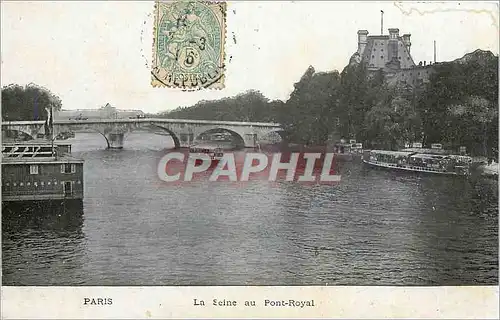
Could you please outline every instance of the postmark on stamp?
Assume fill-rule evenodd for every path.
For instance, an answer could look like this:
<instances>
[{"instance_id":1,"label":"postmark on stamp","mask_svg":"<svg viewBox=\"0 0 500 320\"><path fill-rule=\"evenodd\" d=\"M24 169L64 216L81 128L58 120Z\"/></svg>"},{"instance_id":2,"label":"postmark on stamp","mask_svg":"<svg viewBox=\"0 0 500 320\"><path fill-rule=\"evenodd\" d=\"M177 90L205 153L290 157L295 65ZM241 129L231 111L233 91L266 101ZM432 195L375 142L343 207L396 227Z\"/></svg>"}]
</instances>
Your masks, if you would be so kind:
<instances>
[{"instance_id":1,"label":"postmark on stamp","mask_svg":"<svg viewBox=\"0 0 500 320\"><path fill-rule=\"evenodd\" d=\"M225 71L224 61L225 57L226 13L226 2L196 1L181 1L157 1L155 5L155 17L153 46L152 87L175 87L187 90L210 89L224 89Z\"/></svg>"}]
</instances>

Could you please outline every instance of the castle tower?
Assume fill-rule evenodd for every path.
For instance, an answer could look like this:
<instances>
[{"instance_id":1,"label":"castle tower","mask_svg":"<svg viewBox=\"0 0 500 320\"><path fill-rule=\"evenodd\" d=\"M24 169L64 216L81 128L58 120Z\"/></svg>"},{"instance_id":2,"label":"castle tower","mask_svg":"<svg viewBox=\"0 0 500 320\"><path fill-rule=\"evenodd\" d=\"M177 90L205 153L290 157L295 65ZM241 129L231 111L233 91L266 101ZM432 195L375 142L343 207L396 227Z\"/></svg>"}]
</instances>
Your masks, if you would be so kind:
<instances>
[{"instance_id":1,"label":"castle tower","mask_svg":"<svg viewBox=\"0 0 500 320\"><path fill-rule=\"evenodd\" d=\"M358 40L358 50L351 58L350 63L356 59L364 62L370 71L375 71L383 69L387 72L396 72L401 69L410 69L414 67L415 63L409 51L411 47L410 38L410 34L405 34L401 37L399 28L388 28L389 33L385 35L369 35L368 30L357 30Z\"/></svg>"},{"instance_id":2,"label":"castle tower","mask_svg":"<svg viewBox=\"0 0 500 320\"><path fill-rule=\"evenodd\" d=\"M405 34L402 36L402 40L408 52L409 54L410 52L411 44L410 40L411 34Z\"/></svg>"},{"instance_id":3,"label":"castle tower","mask_svg":"<svg viewBox=\"0 0 500 320\"><path fill-rule=\"evenodd\" d=\"M361 55L362 55L364 51L367 44L368 31L366 30L360 30L356 33L358 33L358 50L357 52Z\"/></svg>"}]
</instances>

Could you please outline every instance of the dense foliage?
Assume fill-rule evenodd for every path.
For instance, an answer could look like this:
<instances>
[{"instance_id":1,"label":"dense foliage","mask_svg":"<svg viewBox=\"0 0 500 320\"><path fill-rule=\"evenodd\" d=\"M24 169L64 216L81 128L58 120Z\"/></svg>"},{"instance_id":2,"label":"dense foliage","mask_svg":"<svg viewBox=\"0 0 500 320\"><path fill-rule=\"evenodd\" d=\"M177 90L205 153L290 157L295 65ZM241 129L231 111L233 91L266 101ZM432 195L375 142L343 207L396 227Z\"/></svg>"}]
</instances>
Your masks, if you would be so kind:
<instances>
[{"instance_id":1,"label":"dense foliage","mask_svg":"<svg viewBox=\"0 0 500 320\"><path fill-rule=\"evenodd\" d=\"M275 118L284 128L290 141L302 144L322 145L327 141L330 133L335 125L332 121L335 115L335 111L339 109L340 98L339 93L340 76L338 72L320 73L315 73L315 69L310 66L299 82L295 84L294 90L291 94L289 99L283 107L277 111Z\"/></svg>"},{"instance_id":2,"label":"dense foliage","mask_svg":"<svg viewBox=\"0 0 500 320\"><path fill-rule=\"evenodd\" d=\"M484 52L479 50L454 62L436 65L436 72L418 100L417 109L422 118L424 135L424 141L430 143L436 141L441 141L449 147L465 146L474 154L490 155L498 145L498 58L489 52Z\"/></svg>"},{"instance_id":3,"label":"dense foliage","mask_svg":"<svg viewBox=\"0 0 500 320\"><path fill-rule=\"evenodd\" d=\"M32 120L45 120L48 116L48 111L52 106L54 110L60 110L62 106L61 99L47 89L33 84L23 86L12 84L2 88L2 102L1 106L2 112L2 121L9 121Z\"/></svg>"},{"instance_id":4,"label":"dense foliage","mask_svg":"<svg viewBox=\"0 0 500 320\"><path fill-rule=\"evenodd\" d=\"M270 101L258 91L251 90L247 92L230 98L225 98L214 101L201 101L190 107L184 107L178 108L172 111L160 114L161 117L172 118L181 118L197 120L243 121L249 121L270 122L275 121L274 117L275 113L274 110L284 103L281 101Z\"/></svg>"},{"instance_id":5,"label":"dense foliage","mask_svg":"<svg viewBox=\"0 0 500 320\"><path fill-rule=\"evenodd\" d=\"M167 117L178 118L250 121L274 121L282 125L290 142L305 144L325 144L330 139L337 140L341 138L356 139L371 148L398 149L411 142L421 142L425 145L441 143L446 147L455 149L464 145L471 154L490 155L498 144L498 57L488 52L478 50L456 61L434 65L435 72L428 83L414 87L388 84L382 71L370 74L363 64L351 62L342 72L318 73L310 66L296 84L287 102L269 101L260 92L251 91L241 95L216 101L203 101L192 107L177 109L163 115Z\"/></svg>"}]
</instances>

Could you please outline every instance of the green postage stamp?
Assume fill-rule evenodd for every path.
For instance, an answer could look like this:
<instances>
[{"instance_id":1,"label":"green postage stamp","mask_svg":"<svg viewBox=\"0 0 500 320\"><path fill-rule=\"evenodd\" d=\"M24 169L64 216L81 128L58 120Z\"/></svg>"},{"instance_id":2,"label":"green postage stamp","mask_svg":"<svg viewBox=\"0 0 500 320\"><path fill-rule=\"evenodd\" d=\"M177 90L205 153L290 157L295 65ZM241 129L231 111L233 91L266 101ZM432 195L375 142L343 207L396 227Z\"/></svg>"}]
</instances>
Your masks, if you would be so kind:
<instances>
[{"instance_id":1,"label":"green postage stamp","mask_svg":"<svg viewBox=\"0 0 500 320\"><path fill-rule=\"evenodd\" d=\"M226 2L198 1L157 1L155 5L155 15L153 48L152 87L175 87L190 90L195 90L204 88L213 89L224 89L225 52L224 54L226 27Z\"/></svg>"}]
</instances>

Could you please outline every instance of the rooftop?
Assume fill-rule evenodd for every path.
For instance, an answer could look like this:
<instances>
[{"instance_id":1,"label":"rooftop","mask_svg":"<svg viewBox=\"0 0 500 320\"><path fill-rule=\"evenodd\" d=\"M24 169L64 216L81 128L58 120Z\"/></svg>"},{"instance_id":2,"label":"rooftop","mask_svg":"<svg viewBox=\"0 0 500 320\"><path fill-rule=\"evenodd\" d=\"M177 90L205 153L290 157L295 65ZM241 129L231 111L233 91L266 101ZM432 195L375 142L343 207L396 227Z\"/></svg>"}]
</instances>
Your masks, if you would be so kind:
<instances>
[{"instance_id":1,"label":"rooftop","mask_svg":"<svg viewBox=\"0 0 500 320\"><path fill-rule=\"evenodd\" d=\"M399 151L381 150L371 150L370 153L373 153L381 155L385 155L402 156L407 156L412 154L415 152L405 151Z\"/></svg>"},{"instance_id":2,"label":"rooftop","mask_svg":"<svg viewBox=\"0 0 500 320\"><path fill-rule=\"evenodd\" d=\"M53 157L34 157L36 158L28 157L23 158L15 157L1 157L2 164L36 164L65 163L84 163L85 160L66 155L61 156Z\"/></svg>"},{"instance_id":3,"label":"rooftop","mask_svg":"<svg viewBox=\"0 0 500 320\"><path fill-rule=\"evenodd\" d=\"M407 148L402 150L402 151L415 152L428 154L432 154L441 155L450 154L451 152L447 150L439 149L421 148Z\"/></svg>"},{"instance_id":4,"label":"rooftop","mask_svg":"<svg viewBox=\"0 0 500 320\"><path fill-rule=\"evenodd\" d=\"M3 139L2 143L2 147L13 146L49 146L49 147L53 145L55 146L61 146L72 145L69 143L54 142L53 144L49 141L44 139L36 139L24 141L15 140L11 140Z\"/></svg>"}]
</instances>

